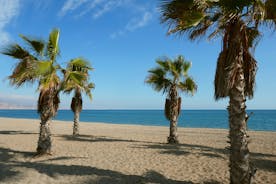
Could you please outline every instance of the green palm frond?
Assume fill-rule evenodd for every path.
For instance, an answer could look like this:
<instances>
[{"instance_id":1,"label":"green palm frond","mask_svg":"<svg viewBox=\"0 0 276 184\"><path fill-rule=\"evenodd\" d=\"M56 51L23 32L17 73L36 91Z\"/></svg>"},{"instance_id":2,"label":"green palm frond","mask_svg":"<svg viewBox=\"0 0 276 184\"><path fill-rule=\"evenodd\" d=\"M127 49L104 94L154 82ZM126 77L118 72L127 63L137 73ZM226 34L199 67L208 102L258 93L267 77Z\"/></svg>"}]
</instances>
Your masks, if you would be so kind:
<instances>
[{"instance_id":1,"label":"green palm frond","mask_svg":"<svg viewBox=\"0 0 276 184\"><path fill-rule=\"evenodd\" d=\"M54 67L51 67L52 69L50 73L46 73L40 76L39 85L39 89L42 90L47 90L51 88L54 88L52 89L58 90L60 83L60 79L58 75L57 76L57 72Z\"/></svg>"},{"instance_id":2,"label":"green palm frond","mask_svg":"<svg viewBox=\"0 0 276 184\"><path fill-rule=\"evenodd\" d=\"M31 59L27 57L26 57L19 62L14 69L12 75L11 74L8 78L10 81L11 85L15 85L15 86L19 87L26 83L27 82L34 83L38 76L36 72L36 66L37 68L36 62L35 62Z\"/></svg>"},{"instance_id":3,"label":"green palm frond","mask_svg":"<svg viewBox=\"0 0 276 184\"><path fill-rule=\"evenodd\" d=\"M37 67L37 72L38 74L44 76L42 75L46 75L50 73L54 70L54 68L51 61L38 61L37 63L38 69Z\"/></svg>"},{"instance_id":4,"label":"green palm frond","mask_svg":"<svg viewBox=\"0 0 276 184\"><path fill-rule=\"evenodd\" d=\"M92 99L92 95L91 90L95 88L95 84L94 83L90 83L84 87L84 90L86 94L90 99L91 101Z\"/></svg>"},{"instance_id":5,"label":"green palm frond","mask_svg":"<svg viewBox=\"0 0 276 184\"><path fill-rule=\"evenodd\" d=\"M190 28L196 26L204 19L205 15L202 9L207 5L202 0L202 4L200 1L186 0L185 1L181 0L164 0L162 1L161 2L161 15L162 13L161 22L163 23L167 23L169 26L168 34L177 33L184 33Z\"/></svg>"},{"instance_id":6,"label":"green palm frond","mask_svg":"<svg viewBox=\"0 0 276 184\"><path fill-rule=\"evenodd\" d=\"M13 44L9 45L2 50L4 51L1 51L2 54L10 56L16 59L23 59L27 57L33 57L30 53L19 45L17 44Z\"/></svg>"},{"instance_id":7,"label":"green palm frond","mask_svg":"<svg viewBox=\"0 0 276 184\"><path fill-rule=\"evenodd\" d=\"M162 89L164 93L168 91L169 89L169 87L172 82L173 81L169 81L171 80L166 78L166 74L167 72L162 68L156 68L148 71L150 74L147 78L145 82L151 85L156 91L161 91Z\"/></svg>"},{"instance_id":8,"label":"green palm frond","mask_svg":"<svg viewBox=\"0 0 276 184\"><path fill-rule=\"evenodd\" d=\"M178 86L179 89L184 92L189 93L193 95L197 90L197 86L195 82L191 77L187 77L185 81L184 82L180 82Z\"/></svg>"},{"instance_id":9,"label":"green palm frond","mask_svg":"<svg viewBox=\"0 0 276 184\"><path fill-rule=\"evenodd\" d=\"M169 92L172 87L172 86L176 86L181 90L184 92L188 92L193 93L196 89L197 88L195 83L188 75L188 71L191 66L190 62L185 61L184 57L180 55L174 60L173 61L167 58L164 58L164 60L159 59L155 62L159 65L157 67L150 70L145 82L153 87L154 90L158 91L158 92L163 90L163 94ZM187 86L182 86L185 84Z\"/></svg>"},{"instance_id":10,"label":"green palm frond","mask_svg":"<svg viewBox=\"0 0 276 184\"><path fill-rule=\"evenodd\" d=\"M191 40L195 40L195 39L200 37L206 33L208 29L213 23L214 22L210 21L208 18L206 19L198 24L198 25L193 28L195 29L191 29L190 34L189 32L189 37Z\"/></svg>"},{"instance_id":11,"label":"green palm frond","mask_svg":"<svg viewBox=\"0 0 276 184\"><path fill-rule=\"evenodd\" d=\"M59 40L59 30L57 29L53 29L49 36L49 39L47 45L47 54L49 58L51 61L55 61L56 58L59 53L59 48L58 44Z\"/></svg>"},{"instance_id":12,"label":"green palm frond","mask_svg":"<svg viewBox=\"0 0 276 184\"><path fill-rule=\"evenodd\" d=\"M35 51L36 54L42 56L43 54L44 49L45 45L43 40L38 40L27 38L27 37L23 35L19 35L31 48L31 49Z\"/></svg>"},{"instance_id":13,"label":"green palm frond","mask_svg":"<svg viewBox=\"0 0 276 184\"><path fill-rule=\"evenodd\" d=\"M93 70L93 68L91 66L90 62L82 58L74 58L76 59L72 59L68 64L67 68L71 70L72 71L78 71L87 73L89 70Z\"/></svg>"},{"instance_id":14,"label":"green palm frond","mask_svg":"<svg viewBox=\"0 0 276 184\"><path fill-rule=\"evenodd\" d=\"M160 58L156 60L156 64L157 62L159 66L160 65L163 69L165 71L169 71L171 67L171 60L169 58L165 58L161 59Z\"/></svg>"},{"instance_id":15,"label":"green palm frond","mask_svg":"<svg viewBox=\"0 0 276 184\"><path fill-rule=\"evenodd\" d=\"M65 82L73 83L77 86L82 86L84 81L86 80L86 75L82 73L75 71L71 71L73 72L68 73L67 77L65 78Z\"/></svg>"},{"instance_id":16,"label":"green palm frond","mask_svg":"<svg viewBox=\"0 0 276 184\"><path fill-rule=\"evenodd\" d=\"M64 91L64 93L70 93L73 91L79 90L85 92L85 93L92 101L92 95L91 90L95 87L93 83L89 83L89 71L93 70L89 61L82 58L77 58L70 60L67 65L67 68L63 70L64 75L64 79L62 83L62 91Z\"/></svg>"},{"instance_id":17,"label":"green palm frond","mask_svg":"<svg viewBox=\"0 0 276 184\"><path fill-rule=\"evenodd\" d=\"M182 68L183 66L183 75L186 76L188 75L188 72L192 65L192 63L190 62L184 62Z\"/></svg>"}]
</instances>

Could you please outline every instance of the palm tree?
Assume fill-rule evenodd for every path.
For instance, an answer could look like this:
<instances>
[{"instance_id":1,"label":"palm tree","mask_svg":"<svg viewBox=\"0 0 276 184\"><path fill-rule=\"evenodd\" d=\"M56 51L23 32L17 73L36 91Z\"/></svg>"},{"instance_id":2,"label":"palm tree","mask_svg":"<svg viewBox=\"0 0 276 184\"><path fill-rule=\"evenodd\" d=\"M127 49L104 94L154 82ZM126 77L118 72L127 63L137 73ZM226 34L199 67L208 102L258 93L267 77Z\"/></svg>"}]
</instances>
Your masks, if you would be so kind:
<instances>
[{"instance_id":1,"label":"palm tree","mask_svg":"<svg viewBox=\"0 0 276 184\"><path fill-rule=\"evenodd\" d=\"M60 78L56 72L61 68L56 62L56 58L59 53L58 41L59 39L59 30L53 29L49 36L48 42L46 43L42 40L35 39L31 39L25 36L21 35L20 36L25 42L29 49L24 48L17 44L12 44L6 47L2 53L9 56L19 60L12 74L8 77L10 81L11 85L16 85L14 86L20 87L24 84L29 82L33 83L38 80L38 90L40 91L37 110L40 115L41 122L40 125L40 130L37 148L37 155L51 154L51 147L52 145L50 128L49 121L52 117L56 115L60 100L59 99Z\"/></svg>"},{"instance_id":2,"label":"palm tree","mask_svg":"<svg viewBox=\"0 0 276 184\"><path fill-rule=\"evenodd\" d=\"M247 184L251 182L256 170L252 166L249 159L249 155L248 142L246 134L246 97L253 98L257 65L256 61L252 55L254 49L261 34L259 30L259 25L267 25L275 29L276 21L276 0L246 0L242 1L226 0L161 0L161 21L168 24L169 28L168 34L186 34L192 40L209 33L209 39L222 34L223 42L222 50L218 58L217 66L214 84L215 84L215 99L217 100L221 98L230 97L228 110L229 114L229 120L230 154L230 184Z\"/></svg>"},{"instance_id":3,"label":"palm tree","mask_svg":"<svg viewBox=\"0 0 276 184\"><path fill-rule=\"evenodd\" d=\"M177 133L177 122L181 109L181 97L179 96L179 92L182 92L194 94L197 89L196 85L192 78L188 75L188 71L191 67L191 63L184 60L183 56L179 56L173 61L168 58L159 59L155 62L159 65L155 68L149 70L149 75L146 80L146 83L150 84L154 89L159 92L159 91L163 90L163 93L167 93L167 96L165 106L165 114L166 118L170 121L170 133L168 139L168 143L175 144L179 143Z\"/></svg>"},{"instance_id":4,"label":"palm tree","mask_svg":"<svg viewBox=\"0 0 276 184\"><path fill-rule=\"evenodd\" d=\"M73 90L75 94L71 102L71 109L74 113L73 135L78 135L79 133L79 119L80 113L82 110L82 92L86 92L85 93L92 101L92 96L91 91L94 87L94 83L89 83L89 70L93 70L92 69L89 62L81 58L77 58L72 60L68 63L66 70L64 70L65 77L62 86L62 90L66 93L70 94Z\"/></svg>"}]
</instances>

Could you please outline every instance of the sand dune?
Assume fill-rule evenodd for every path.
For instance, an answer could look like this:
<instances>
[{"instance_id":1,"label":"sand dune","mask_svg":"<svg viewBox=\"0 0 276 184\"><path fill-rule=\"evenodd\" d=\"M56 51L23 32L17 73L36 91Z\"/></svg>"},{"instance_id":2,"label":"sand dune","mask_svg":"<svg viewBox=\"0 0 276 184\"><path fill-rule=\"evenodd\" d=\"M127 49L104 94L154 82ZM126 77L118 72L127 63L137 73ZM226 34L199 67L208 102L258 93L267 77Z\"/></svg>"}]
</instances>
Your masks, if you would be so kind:
<instances>
[{"instance_id":1,"label":"sand dune","mask_svg":"<svg viewBox=\"0 0 276 184\"><path fill-rule=\"evenodd\" d=\"M168 127L163 127L128 125L118 125L99 123L81 123L80 137L71 137L72 129L72 123L57 121L52 121L53 145L53 155L37 158L33 157L37 142L38 136L39 120L0 118L0 183L14 184L18 183L22 184L29 183L37 184L42 183L81 183L85 184L94 183L104 184L121 183L152 183L193 184L197 183L208 184L229 183L228 163L227 138L228 130L180 128L178 129L181 144L177 145L170 145L166 144L166 139L168 132ZM276 132L255 132L251 131L249 134L251 138L251 142L249 146L252 160L258 170L255 177L256 183L265 184L271 184L276 183Z\"/></svg>"}]
</instances>

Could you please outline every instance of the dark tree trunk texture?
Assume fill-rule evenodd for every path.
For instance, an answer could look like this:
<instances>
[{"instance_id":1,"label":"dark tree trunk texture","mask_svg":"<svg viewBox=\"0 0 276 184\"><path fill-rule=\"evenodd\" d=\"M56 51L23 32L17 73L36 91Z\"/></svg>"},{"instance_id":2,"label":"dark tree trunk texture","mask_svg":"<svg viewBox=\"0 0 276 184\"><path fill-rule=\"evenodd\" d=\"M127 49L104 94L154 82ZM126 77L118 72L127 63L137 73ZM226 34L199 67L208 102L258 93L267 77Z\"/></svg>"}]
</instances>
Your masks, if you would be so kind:
<instances>
[{"instance_id":1,"label":"dark tree trunk texture","mask_svg":"<svg viewBox=\"0 0 276 184\"><path fill-rule=\"evenodd\" d=\"M177 123L179 112L179 108L178 103L179 105L179 100L177 91L176 86L172 86L172 87L169 94L170 99L169 100L169 113L170 127L170 131L169 136L167 140L169 144L178 144L179 142L177 132Z\"/></svg>"},{"instance_id":2,"label":"dark tree trunk texture","mask_svg":"<svg viewBox=\"0 0 276 184\"><path fill-rule=\"evenodd\" d=\"M230 36L231 40L229 44L229 49L237 51L233 53L229 52L230 57L234 57L232 66L234 67L236 72L234 82L232 87L229 91L229 105L228 109L229 115L229 123L230 151L230 184L250 184L255 171L253 169L250 164L249 157L249 153L247 136L246 131L246 108L245 101L246 103L245 90L245 77L243 66L243 62L245 62L243 56L243 48L241 45L241 34L239 33L241 28L239 22L234 22L231 26Z\"/></svg>"},{"instance_id":3,"label":"dark tree trunk texture","mask_svg":"<svg viewBox=\"0 0 276 184\"><path fill-rule=\"evenodd\" d=\"M73 131L73 135L75 136L79 135L79 119L80 113L82 109L82 99L81 92L78 88L75 93L75 95L72 99L71 106L71 108L74 113L74 118Z\"/></svg>"},{"instance_id":4,"label":"dark tree trunk texture","mask_svg":"<svg viewBox=\"0 0 276 184\"><path fill-rule=\"evenodd\" d=\"M38 105L38 111L40 114L41 121L40 125L40 129L38 142L37 149L37 155L51 154L52 143L51 136L50 126L49 121L51 121L51 118L56 115L57 110L59 102L57 91L53 89L51 89L40 93Z\"/></svg>"}]
</instances>

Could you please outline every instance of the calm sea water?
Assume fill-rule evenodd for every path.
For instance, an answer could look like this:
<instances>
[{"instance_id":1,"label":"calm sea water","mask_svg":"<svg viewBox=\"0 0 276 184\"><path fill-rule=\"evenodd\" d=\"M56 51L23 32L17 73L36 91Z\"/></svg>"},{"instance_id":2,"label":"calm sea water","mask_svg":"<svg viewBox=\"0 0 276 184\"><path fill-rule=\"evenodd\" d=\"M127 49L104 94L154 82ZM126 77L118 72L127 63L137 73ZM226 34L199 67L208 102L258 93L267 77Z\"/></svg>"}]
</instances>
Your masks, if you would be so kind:
<instances>
[{"instance_id":1,"label":"calm sea water","mask_svg":"<svg viewBox=\"0 0 276 184\"><path fill-rule=\"evenodd\" d=\"M136 124L143 125L166 126L170 125L166 119L165 119L163 110L83 110L80 116L80 120L84 122L102 122L120 124ZM226 110L182 110L179 120L178 126L181 127L209 128L228 128L228 114ZM276 131L276 110L247 110L248 113L254 112L253 113L248 122L248 129L253 130ZM37 114L36 110L0 110L0 117L23 118L38 119L39 115ZM69 110L59 110L57 115L54 119L58 120L69 121L69 122L73 120L73 113Z\"/></svg>"}]
</instances>

